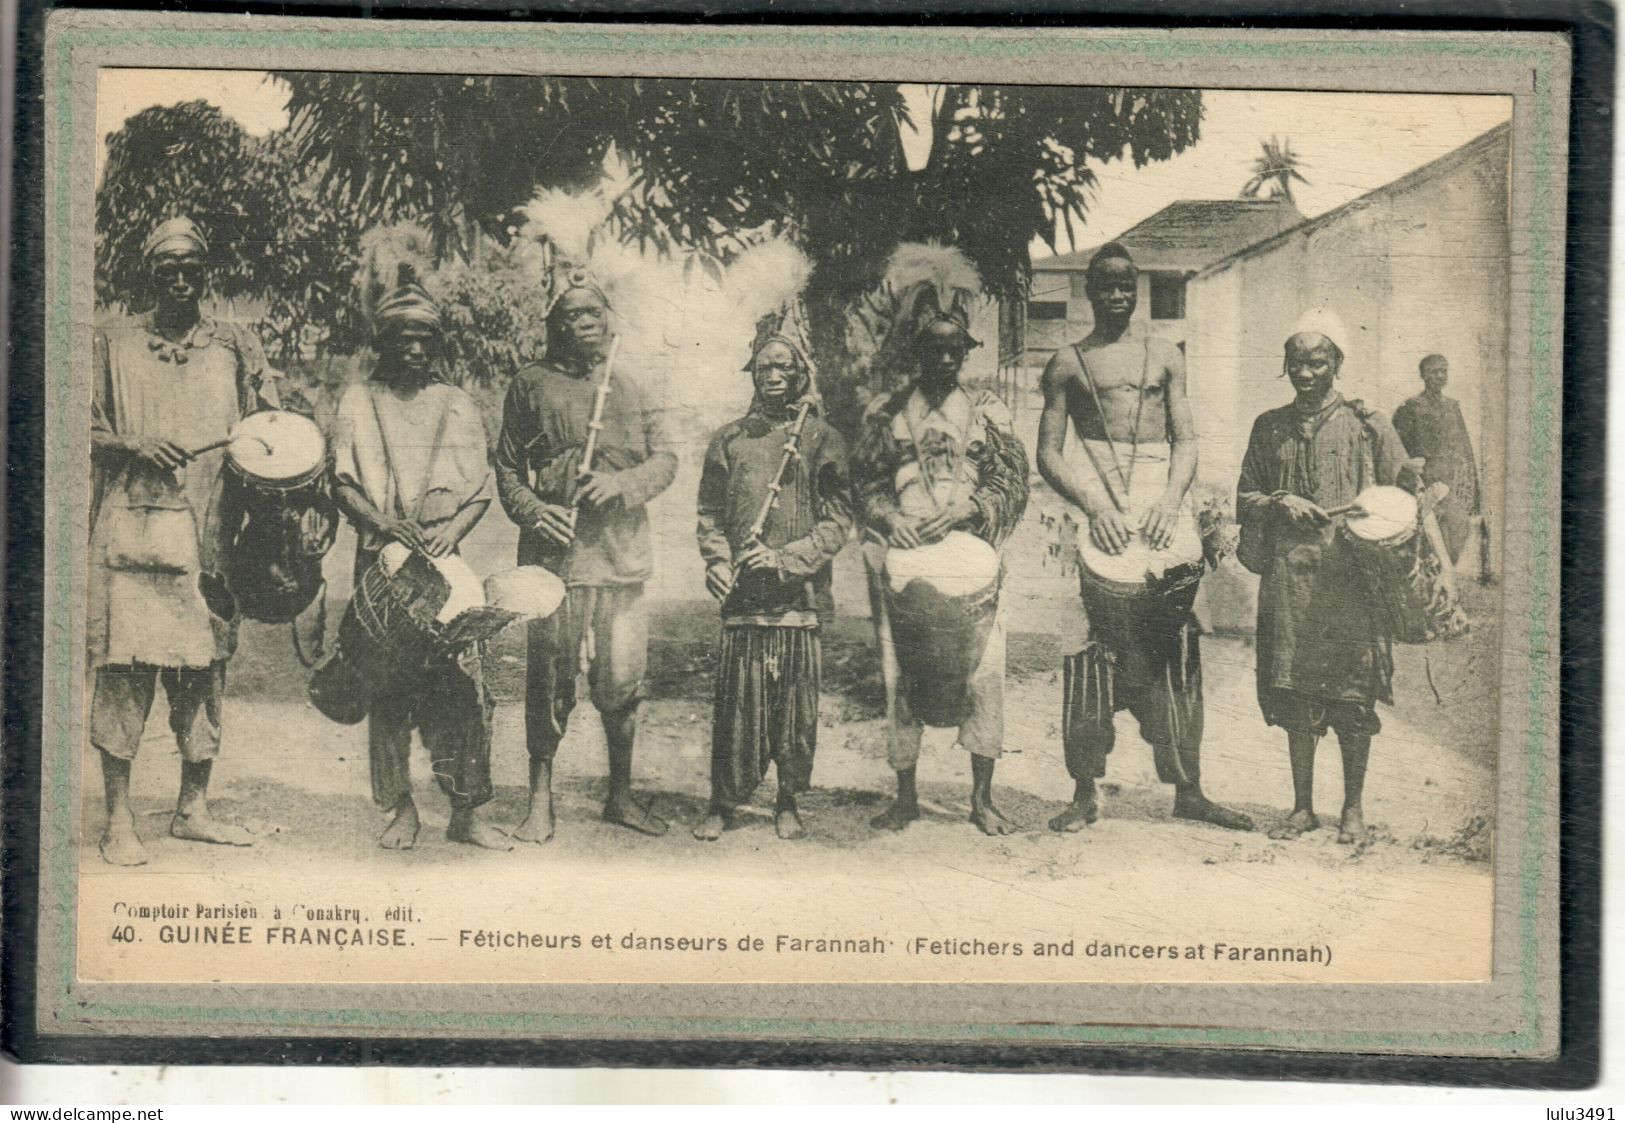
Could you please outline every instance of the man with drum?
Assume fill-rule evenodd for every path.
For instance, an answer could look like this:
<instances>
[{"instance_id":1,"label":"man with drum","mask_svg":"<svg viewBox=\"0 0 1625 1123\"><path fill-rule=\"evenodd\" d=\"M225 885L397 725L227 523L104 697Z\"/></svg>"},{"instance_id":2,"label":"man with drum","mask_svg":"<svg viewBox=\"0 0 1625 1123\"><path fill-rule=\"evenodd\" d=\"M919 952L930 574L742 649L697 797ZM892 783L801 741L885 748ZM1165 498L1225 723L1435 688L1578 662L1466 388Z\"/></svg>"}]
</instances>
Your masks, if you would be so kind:
<instances>
[{"instance_id":1,"label":"man with drum","mask_svg":"<svg viewBox=\"0 0 1625 1123\"><path fill-rule=\"evenodd\" d=\"M928 280L904 304L909 309L895 330L906 331L915 378L900 392L877 398L867 410L852 466L856 496L871 542L864 548L882 586L898 555L943 543L956 534L981 540L970 544L990 553L1001 547L1020 520L1028 499L1028 458L1006 406L991 392L968 393L958 382L969 349L980 344L969 334L969 292L960 288L943 300ZM881 645L889 721L888 761L897 775L897 798L871 822L877 829L900 830L920 817L916 778L924 720L910 702L913 683L953 688L959 746L970 754L972 770L971 821L987 835L1005 835L1020 829L993 803L992 780L1003 742L1004 627L994 616L990 626L949 640L981 647L963 660L967 674L961 683L931 682L934 668L960 661L968 652L907 650L897 636L897 606L884 589L873 599ZM913 675L901 663L900 654L927 665ZM996 604L998 565L995 554L989 579Z\"/></svg>"},{"instance_id":2,"label":"man with drum","mask_svg":"<svg viewBox=\"0 0 1625 1123\"><path fill-rule=\"evenodd\" d=\"M410 266L402 266L393 286L370 309L378 360L370 380L351 385L339 401L333 443L335 497L359 532L354 574L357 585L391 542L433 559L453 555L490 505L490 473L485 432L477 404L469 394L438 377L444 340L440 309L413 277ZM446 833L448 840L494 850L512 849L509 838L477 814L493 794L490 770L492 700L484 681L479 648L471 646L457 658L436 659L418 675L391 683L374 698L368 713L368 744L374 802L392 815L378 842L383 849L413 849L422 823L411 791L410 760L413 728L418 729L436 778L452 809Z\"/></svg>"},{"instance_id":3,"label":"man with drum","mask_svg":"<svg viewBox=\"0 0 1625 1123\"><path fill-rule=\"evenodd\" d=\"M1295 800L1292 812L1270 837L1289 840L1320 826L1312 806L1314 761L1318 739L1332 728L1337 733L1343 764L1344 798L1338 842L1353 843L1364 836L1362 793L1372 737L1381 729L1374 703L1391 703L1392 651L1370 597L1367 576L1342 529L1357 496L1369 486L1415 482L1402 444L1387 417L1336 390L1349 337L1338 316L1320 308L1303 315L1285 343L1284 373L1296 394L1292 402L1259 415L1252 429L1238 485L1237 510L1242 535L1238 556L1260 578L1256 648L1258 700L1266 723L1286 730Z\"/></svg>"},{"instance_id":4,"label":"man with drum","mask_svg":"<svg viewBox=\"0 0 1625 1123\"><path fill-rule=\"evenodd\" d=\"M608 748L609 788L602 819L650 835L664 834L668 824L632 795L633 751L647 658L647 613L641 597L654 566L647 503L671 486L678 462L663 410L640 380L612 366L616 353L607 296L588 274L577 270L562 278L547 314L546 359L517 372L507 395L495 460L499 496L507 513L520 526L519 564L544 566L559 576L569 590L566 601L551 617L529 624L526 723L530 768L530 809L514 837L540 845L554 836L552 765L575 703L577 671L586 667L591 700L601 716ZM590 438L596 433L590 472L580 470Z\"/></svg>"},{"instance_id":5,"label":"man with drum","mask_svg":"<svg viewBox=\"0 0 1625 1123\"><path fill-rule=\"evenodd\" d=\"M709 812L693 832L698 840L713 841L734 825L735 816L774 764L778 772L774 827L781 840L805 836L795 796L809 787L816 749L821 668L820 625L832 615L831 564L848 539L852 521L845 448L841 437L814 410L810 349L793 307L759 323L749 366L755 392L747 415L718 429L710 441L699 484L697 533L709 591L721 602L722 634L716 677L711 766L712 794Z\"/></svg>"},{"instance_id":6,"label":"man with drum","mask_svg":"<svg viewBox=\"0 0 1625 1123\"><path fill-rule=\"evenodd\" d=\"M1093 309L1094 328L1079 344L1058 350L1041 377L1045 404L1040 420L1038 470L1059 495L1082 510L1088 531L1079 544L1081 594L1089 628L1089 643L1063 662L1063 748L1075 788L1072 803L1049 823L1055 831L1077 831L1096 821L1100 812L1098 785L1115 742L1114 713L1128 708L1151 746L1158 779L1175 787L1172 816L1238 830L1251 830L1251 818L1207 799L1199 781L1203 707L1199 628L1191 610L1204 565L1202 545L1187 495L1197 469L1197 446L1181 350L1133 322L1139 273L1126 249L1112 242L1093 255L1086 273L1086 291ZM1063 453L1069 427L1081 450L1073 460Z\"/></svg>"},{"instance_id":7,"label":"man with drum","mask_svg":"<svg viewBox=\"0 0 1625 1123\"><path fill-rule=\"evenodd\" d=\"M240 846L252 844L248 830L215 817L206 799L213 763L219 752L226 663L235 650L238 616L225 580L226 550L243 521L228 501L222 444L233 424L251 412L279 404L277 383L252 332L202 316L208 246L197 225L184 217L157 225L144 245L154 301L151 311L129 322L94 334L93 349L89 636L91 677L90 738L101 758L108 814L100 852L110 864L139 865L147 859L130 802L131 771L158 685L162 685L181 758L180 793L169 829L174 838Z\"/></svg>"}]
</instances>

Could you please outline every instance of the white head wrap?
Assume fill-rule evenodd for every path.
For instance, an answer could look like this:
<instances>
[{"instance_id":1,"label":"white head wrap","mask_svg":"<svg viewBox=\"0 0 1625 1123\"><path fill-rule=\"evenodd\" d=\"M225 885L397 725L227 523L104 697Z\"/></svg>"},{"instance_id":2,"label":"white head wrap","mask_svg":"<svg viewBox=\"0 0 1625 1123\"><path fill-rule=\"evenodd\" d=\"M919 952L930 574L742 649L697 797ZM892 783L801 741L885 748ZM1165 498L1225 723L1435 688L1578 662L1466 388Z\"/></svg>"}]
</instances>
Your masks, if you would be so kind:
<instances>
[{"instance_id":1,"label":"white head wrap","mask_svg":"<svg viewBox=\"0 0 1625 1123\"><path fill-rule=\"evenodd\" d=\"M1300 334L1311 333L1320 335L1329 340L1346 356L1349 351L1350 337L1340 317L1328 308L1322 306L1310 309L1300 316L1289 334L1288 338Z\"/></svg>"}]
</instances>

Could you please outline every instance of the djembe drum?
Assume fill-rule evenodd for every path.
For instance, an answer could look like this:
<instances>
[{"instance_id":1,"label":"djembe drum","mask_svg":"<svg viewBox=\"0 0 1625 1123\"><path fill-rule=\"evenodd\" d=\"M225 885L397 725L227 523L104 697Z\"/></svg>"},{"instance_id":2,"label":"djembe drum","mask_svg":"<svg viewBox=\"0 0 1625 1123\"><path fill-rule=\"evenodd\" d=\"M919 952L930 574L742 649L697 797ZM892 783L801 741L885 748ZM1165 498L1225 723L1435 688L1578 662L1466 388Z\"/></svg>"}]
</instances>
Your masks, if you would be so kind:
<instances>
[{"instance_id":1,"label":"djembe drum","mask_svg":"<svg viewBox=\"0 0 1625 1123\"><path fill-rule=\"evenodd\" d=\"M938 542L912 549L887 549L884 588L902 686L914 717L931 726L958 727L966 717L968 680L980 664L994 625L1000 585L1000 560L995 550L981 538L956 530Z\"/></svg>"},{"instance_id":2,"label":"djembe drum","mask_svg":"<svg viewBox=\"0 0 1625 1123\"><path fill-rule=\"evenodd\" d=\"M1360 570L1366 575L1373 609L1383 632L1397 643L1420 644L1457 637L1471 627L1459 602L1452 569L1436 521L1429 507L1403 488L1376 485L1360 492L1340 530L1345 544L1357 555Z\"/></svg>"},{"instance_id":3,"label":"djembe drum","mask_svg":"<svg viewBox=\"0 0 1625 1123\"><path fill-rule=\"evenodd\" d=\"M524 566L499 574L482 584L459 555L433 559L391 543L361 575L340 626L333 654L315 671L308 690L312 702L326 717L345 725L361 722L380 693L407 688L436 664L460 659L472 646L489 639L517 621L550 615L564 599L565 588L556 576L542 567Z\"/></svg>"},{"instance_id":4,"label":"djembe drum","mask_svg":"<svg viewBox=\"0 0 1625 1123\"><path fill-rule=\"evenodd\" d=\"M227 486L235 489L245 519L227 552L225 580L239 610L250 619L268 623L291 622L313 602L322 586L322 563L337 534L338 516L329 491L326 441L316 423L300 414L279 410L266 410L249 415L234 426L226 448Z\"/></svg>"}]
</instances>

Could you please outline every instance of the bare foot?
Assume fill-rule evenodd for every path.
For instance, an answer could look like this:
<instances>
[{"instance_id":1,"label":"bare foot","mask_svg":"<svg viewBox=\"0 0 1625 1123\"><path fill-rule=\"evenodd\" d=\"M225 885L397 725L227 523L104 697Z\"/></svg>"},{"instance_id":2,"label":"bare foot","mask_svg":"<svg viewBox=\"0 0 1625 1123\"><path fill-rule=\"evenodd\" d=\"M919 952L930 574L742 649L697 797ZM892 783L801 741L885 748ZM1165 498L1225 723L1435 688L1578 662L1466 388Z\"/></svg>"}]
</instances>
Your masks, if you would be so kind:
<instances>
[{"instance_id":1,"label":"bare foot","mask_svg":"<svg viewBox=\"0 0 1625 1123\"><path fill-rule=\"evenodd\" d=\"M728 821L721 812L711 811L706 816L692 831L693 837L699 841L717 841L728 828Z\"/></svg>"},{"instance_id":2,"label":"bare foot","mask_svg":"<svg viewBox=\"0 0 1625 1123\"><path fill-rule=\"evenodd\" d=\"M174 838L224 845L244 847L252 846L254 841L251 833L244 827L215 819L205 806L189 814L176 812L171 820L170 833Z\"/></svg>"},{"instance_id":3,"label":"bare foot","mask_svg":"<svg viewBox=\"0 0 1625 1123\"><path fill-rule=\"evenodd\" d=\"M1023 828L1006 817L990 802L979 804L973 804L969 819L985 834L991 836L1001 836L1016 833Z\"/></svg>"},{"instance_id":4,"label":"bare foot","mask_svg":"<svg viewBox=\"0 0 1625 1123\"><path fill-rule=\"evenodd\" d=\"M781 840L794 840L806 837L806 831L796 808L792 807L780 808L776 813L775 821L776 833Z\"/></svg>"},{"instance_id":5,"label":"bare foot","mask_svg":"<svg viewBox=\"0 0 1625 1123\"><path fill-rule=\"evenodd\" d=\"M1337 842L1344 844L1351 844L1363 841L1366 837L1366 828L1363 818L1363 811L1360 807L1346 808L1342 814Z\"/></svg>"},{"instance_id":6,"label":"bare foot","mask_svg":"<svg viewBox=\"0 0 1625 1123\"><path fill-rule=\"evenodd\" d=\"M870 820L871 826L876 829L899 831L905 829L910 823L919 819L921 815L917 801L894 800L885 810Z\"/></svg>"},{"instance_id":7,"label":"bare foot","mask_svg":"<svg viewBox=\"0 0 1625 1123\"><path fill-rule=\"evenodd\" d=\"M1098 820L1100 811L1099 798L1091 798L1085 801L1072 803L1060 813L1050 819L1048 824L1051 830L1059 832L1076 832L1081 831Z\"/></svg>"},{"instance_id":8,"label":"bare foot","mask_svg":"<svg viewBox=\"0 0 1625 1123\"><path fill-rule=\"evenodd\" d=\"M668 829L668 823L631 797L606 803L602 817L604 821L624 826L644 834L654 836L664 835Z\"/></svg>"},{"instance_id":9,"label":"bare foot","mask_svg":"<svg viewBox=\"0 0 1625 1123\"><path fill-rule=\"evenodd\" d=\"M397 807L394 817L380 836L379 843L381 848L393 850L409 850L414 848L416 839L420 829L420 821L415 804L408 800Z\"/></svg>"},{"instance_id":10,"label":"bare foot","mask_svg":"<svg viewBox=\"0 0 1625 1123\"><path fill-rule=\"evenodd\" d=\"M555 821L552 801L550 796L539 799L534 795L526 818L514 831L512 836L516 841L540 845L552 839L555 832Z\"/></svg>"},{"instance_id":11,"label":"bare foot","mask_svg":"<svg viewBox=\"0 0 1625 1123\"><path fill-rule=\"evenodd\" d=\"M114 815L109 817L106 829L99 845L100 852L104 860L110 864L122 866L135 866L147 863L147 854L134 827L133 817L126 815Z\"/></svg>"},{"instance_id":12,"label":"bare foot","mask_svg":"<svg viewBox=\"0 0 1625 1123\"><path fill-rule=\"evenodd\" d=\"M1203 822L1229 830L1250 831L1254 829L1254 822L1250 816L1218 804L1203 797L1176 798L1172 813L1174 818Z\"/></svg>"},{"instance_id":13,"label":"bare foot","mask_svg":"<svg viewBox=\"0 0 1625 1123\"><path fill-rule=\"evenodd\" d=\"M447 829L448 840L498 851L512 851L514 842L507 834L498 828L477 818L472 810L454 811Z\"/></svg>"},{"instance_id":14,"label":"bare foot","mask_svg":"<svg viewBox=\"0 0 1625 1123\"><path fill-rule=\"evenodd\" d=\"M1273 840L1295 840L1304 833L1318 829L1320 825L1318 818L1310 811L1300 809L1292 812L1285 821L1269 832L1269 838Z\"/></svg>"}]
</instances>

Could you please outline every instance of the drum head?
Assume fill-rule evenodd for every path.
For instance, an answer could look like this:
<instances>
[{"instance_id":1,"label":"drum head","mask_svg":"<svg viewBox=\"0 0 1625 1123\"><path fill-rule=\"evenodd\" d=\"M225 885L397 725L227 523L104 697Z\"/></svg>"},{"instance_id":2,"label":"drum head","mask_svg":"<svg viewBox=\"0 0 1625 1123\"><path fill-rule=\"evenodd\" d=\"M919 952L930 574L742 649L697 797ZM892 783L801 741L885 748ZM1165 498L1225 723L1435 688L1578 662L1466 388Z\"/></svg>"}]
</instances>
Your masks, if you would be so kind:
<instances>
[{"instance_id":1,"label":"drum head","mask_svg":"<svg viewBox=\"0 0 1625 1123\"><path fill-rule=\"evenodd\" d=\"M299 414L278 410L267 410L244 417L233 429L231 442L227 447L227 456L235 468L249 479L280 483L310 474L320 466L326 454L324 437L315 422Z\"/></svg>"},{"instance_id":2,"label":"drum head","mask_svg":"<svg viewBox=\"0 0 1625 1123\"><path fill-rule=\"evenodd\" d=\"M1345 524L1347 532L1355 538L1371 542L1382 542L1407 536L1415 531L1418 517L1418 506L1415 497L1401 488L1390 486L1374 486L1360 492L1355 501L1361 511L1349 515Z\"/></svg>"},{"instance_id":3,"label":"drum head","mask_svg":"<svg viewBox=\"0 0 1625 1123\"><path fill-rule=\"evenodd\" d=\"M889 549L886 556L886 570L892 591L900 594L914 579L925 579L946 596L962 596L977 592L998 581L999 559L996 551L981 538L963 531L953 531L938 542L912 549Z\"/></svg>"},{"instance_id":4,"label":"drum head","mask_svg":"<svg viewBox=\"0 0 1625 1123\"><path fill-rule=\"evenodd\" d=\"M541 619L551 616L567 595L564 585L556 575L541 566L522 566L492 575L485 580L486 603L526 618Z\"/></svg>"}]
</instances>

